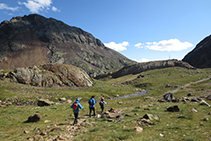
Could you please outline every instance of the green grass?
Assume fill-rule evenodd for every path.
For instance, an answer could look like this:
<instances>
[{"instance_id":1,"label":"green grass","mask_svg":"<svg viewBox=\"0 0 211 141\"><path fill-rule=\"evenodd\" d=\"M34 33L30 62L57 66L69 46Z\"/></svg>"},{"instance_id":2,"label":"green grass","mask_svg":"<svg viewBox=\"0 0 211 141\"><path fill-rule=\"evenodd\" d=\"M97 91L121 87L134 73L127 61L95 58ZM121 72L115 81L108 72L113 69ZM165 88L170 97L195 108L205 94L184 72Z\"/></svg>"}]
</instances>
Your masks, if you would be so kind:
<instances>
[{"instance_id":1,"label":"green grass","mask_svg":"<svg viewBox=\"0 0 211 141\"><path fill-rule=\"evenodd\" d=\"M85 125L81 134L75 137L75 140L97 140L95 141L114 140L150 141L159 140L182 140L186 141L197 140L209 140L211 129L211 119L209 114L211 111L211 107L202 106L192 102L187 101L187 103L173 103L169 102L161 103L157 102L157 98L161 99L164 93L175 88L165 88L166 84L180 87L187 83L197 81L204 78L210 77L210 69L189 70L182 68L167 68L163 69L153 70L141 73L146 77L140 78L136 77L141 74L133 75L128 75L120 78L105 80L107 81L94 80L94 86L89 88L47 88L35 87L7 82L0 81L0 100L3 101L8 98L13 99L17 99L21 102L34 101L36 102L40 98L48 99L53 101L58 102L60 97L65 97L74 101L77 97L81 97L81 103L85 108L80 111L79 117L87 117L89 111L87 101L93 94L98 101L100 99L102 94L107 98L111 98L118 95L120 96L134 93L143 89L148 89L148 93L147 95L118 100L110 100L104 109L107 110L111 108L123 110L127 116L121 121L110 122L105 118L95 118L87 119L87 123L93 123L93 125ZM73 114L69 104L59 104L46 107L37 107L36 105L24 106L18 106L0 107L0 136L1 140L27 140L25 139L40 133L34 128L40 128L42 132L46 129L53 129L52 125L61 125L62 130L52 132L47 136L43 136L44 139L50 136L54 136L65 130L65 126L73 122ZM204 82L192 85L186 88L181 89L173 96L178 97L186 96L189 92L196 96L200 96L205 95L211 92L211 80L209 80ZM138 125L137 121L147 113L159 115L160 120L156 121L154 125L143 127L143 133L136 133L134 129ZM30 115L36 114L35 113L41 114L43 118L42 120L36 123L24 123ZM172 113L166 111L167 107L177 105L178 105L181 111ZM198 109L197 113L190 112L192 108ZM95 109L99 112L100 108L98 102ZM154 98L143 100L147 96L153 97ZM23 133L26 130L30 132L27 134ZM204 121L205 117L209 119L208 121ZM185 118L179 118L181 114ZM144 108L148 108L150 110L144 110ZM151 84L149 85L141 85L143 84ZM211 102L207 101L210 105ZM48 120L49 122L44 122Z\"/></svg>"}]
</instances>

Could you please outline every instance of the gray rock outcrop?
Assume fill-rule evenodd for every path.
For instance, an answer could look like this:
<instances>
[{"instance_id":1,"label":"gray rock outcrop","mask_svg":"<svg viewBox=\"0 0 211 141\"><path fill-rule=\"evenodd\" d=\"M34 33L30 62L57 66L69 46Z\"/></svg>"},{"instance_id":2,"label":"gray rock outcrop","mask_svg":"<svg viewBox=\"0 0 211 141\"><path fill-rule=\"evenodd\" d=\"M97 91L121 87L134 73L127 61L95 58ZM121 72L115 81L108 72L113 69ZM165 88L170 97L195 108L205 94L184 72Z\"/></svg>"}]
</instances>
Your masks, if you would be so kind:
<instances>
[{"instance_id":1,"label":"gray rock outcrop","mask_svg":"<svg viewBox=\"0 0 211 141\"><path fill-rule=\"evenodd\" d=\"M0 75L0 79L29 85L36 86L46 87L63 86L74 86L81 87L88 86L92 86L93 84L92 80L86 72L79 68L71 65L57 64L47 64L39 67L27 68L17 68L10 72L9 73Z\"/></svg>"},{"instance_id":2,"label":"gray rock outcrop","mask_svg":"<svg viewBox=\"0 0 211 141\"><path fill-rule=\"evenodd\" d=\"M143 63L139 63L129 66L125 67L121 69L120 70L108 75L103 76L99 76L96 78L101 78L111 76L112 78L116 78L127 75L132 74L136 74L146 71L156 69L166 68L171 67L181 67L189 69L194 69L194 67L189 64L185 62L174 59L172 60L155 61L151 62Z\"/></svg>"}]
</instances>

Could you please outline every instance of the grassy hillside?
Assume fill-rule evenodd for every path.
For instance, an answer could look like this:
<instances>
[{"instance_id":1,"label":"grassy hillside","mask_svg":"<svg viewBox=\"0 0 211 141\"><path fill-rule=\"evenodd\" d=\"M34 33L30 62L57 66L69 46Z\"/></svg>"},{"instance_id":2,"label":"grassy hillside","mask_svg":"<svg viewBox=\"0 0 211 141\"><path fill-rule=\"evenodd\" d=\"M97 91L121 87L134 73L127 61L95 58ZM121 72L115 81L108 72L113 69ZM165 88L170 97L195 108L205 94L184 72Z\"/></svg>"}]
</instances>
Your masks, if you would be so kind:
<instances>
[{"instance_id":1,"label":"grassy hillside","mask_svg":"<svg viewBox=\"0 0 211 141\"><path fill-rule=\"evenodd\" d=\"M187 101L186 103L181 102L177 103L167 102L158 102L157 100L162 98L163 94L176 89L179 90L173 94L177 99L190 93L195 96L205 96L211 93L211 79L185 87L185 84L211 77L210 76L211 69L204 69L190 70L178 67L154 70L141 73L142 77L138 78L140 74L134 75L129 75L115 79L111 79L104 81L94 80L94 86L90 88L47 88L35 87L7 82L0 81L0 99L3 103L6 100L14 101L15 99L20 103L36 103L38 99L43 98L58 102L60 97L65 97L74 101L77 97L81 97L81 103L85 108L80 113L80 120L87 120L76 130L72 129L74 133L70 131L73 140L136 140L185 140L189 141L194 140L210 140L211 136L210 131L211 133L211 107L199 105L199 103ZM33 105L21 106L15 106L13 105L0 107L0 136L1 140L25 140L29 137L39 136L45 139L45 140L50 139L65 132L70 128L69 124L72 123L74 118L70 104L57 104L45 107L39 107L34 104ZM88 114L89 110L87 101L93 94L98 101L103 93L105 99L128 94L132 94L143 89L148 89L148 94L142 96L118 100L107 100L108 103L105 108L107 110L111 108L121 110L125 113L125 117L121 120L110 121L106 117L102 118L88 118ZM155 114L159 116L159 120L152 121L155 125L143 126L143 132L137 134L134 128L139 126L137 123L146 113L151 114ZM24 123L30 115L36 114L34 113L39 113L43 118L41 121L33 123ZM167 112L166 110L169 106L173 106L177 104L181 111L177 112ZM39 135L45 131L54 129L56 127L60 128L45 135ZM98 103L96 106L97 111L101 111ZM191 112L192 108L197 109L198 112ZM205 100L210 104L211 104L211 101ZM171 87L166 87L167 83Z\"/></svg>"}]
</instances>

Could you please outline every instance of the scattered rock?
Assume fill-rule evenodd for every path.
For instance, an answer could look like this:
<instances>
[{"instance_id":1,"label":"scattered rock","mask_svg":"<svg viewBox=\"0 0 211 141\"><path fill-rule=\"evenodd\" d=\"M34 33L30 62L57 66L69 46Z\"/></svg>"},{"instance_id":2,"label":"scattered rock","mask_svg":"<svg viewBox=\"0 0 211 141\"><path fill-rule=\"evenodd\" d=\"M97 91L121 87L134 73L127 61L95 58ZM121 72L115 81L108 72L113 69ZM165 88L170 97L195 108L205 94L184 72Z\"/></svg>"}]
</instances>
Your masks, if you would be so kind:
<instances>
[{"instance_id":1,"label":"scattered rock","mask_svg":"<svg viewBox=\"0 0 211 141\"><path fill-rule=\"evenodd\" d=\"M51 132L56 131L58 131L62 129L60 127L56 127L50 130Z\"/></svg>"},{"instance_id":2,"label":"scattered rock","mask_svg":"<svg viewBox=\"0 0 211 141\"><path fill-rule=\"evenodd\" d=\"M166 101L162 99L158 99L158 102L164 102Z\"/></svg>"},{"instance_id":3,"label":"scattered rock","mask_svg":"<svg viewBox=\"0 0 211 141\"><path fill-rule=\"evenodd\" d=\"M143 118L148 119L152 120L150 121L155 120L159 120L159 118L157 114L152 115L154 114L145 114L143 117Z\"/></svg>"},{"instance_id":4,"label":"scattered rock","mask_svg":"<svg viewBox=\"0 0 211 141\"><path fill-rule=\"evenodd\" d=\"M186 118L186 116L184 115L179 115L178 118Z\"/></svg>"},{"instance_id":5,"label":"scattered rock","mask_svg":"<svg viewBox=\"0 0 211 141\"><path fill-rule=\"evenodd\" d=\"M27 134L31 131L25 130L24 129L24 133Z\"/></svg>"},{"instance_id":6,"label":"scattered rock","mask_svg":"<svg viewBox=\"0 0 211 141\"><path fill-rule=\"evenodd\" d=\"M203 100L198 104L201 105L205 105L210 107L210 105L204 100Z\"/></svg>"},{"instance_id":7,"label":"scattered rock","mask_svg":"<svg viewBox=\"0 0 211 141\"><path fill-rule=\"evenodd\" d=\"M186 95L189 97L194 95L190 93L189 93Z\"/></svg>"},{"instance_id":8,"label":"scattered rock","mask_svg":"<svg viewBox=\"0 0 211 141\"><path fill-rule=\"evenodd\" d=\"M42 118L43 117L39 114L37 113L29 117L28 118L27 122L36 122L41 120Z\"/></svg>"},{"instance_id":9,"label":"scattered rock","mask_svg":"<svg viewBox=\"0 0 211 141\"><path fill-rule=\"evenodd\" d=\"M54 102L52 101L47 100L49 99L39 99L38 104L36 105L41 106L49 106L54 104Z\"/></svg>"},{"instance_id":10,"label":"scattered rock","mask_svg":"<svg viewBox=\"0 0 211 141\"><path fill-rule=\"evenodd\" d=\"M67 101L65 97L58 99L61 101L63 101L61 102Z\"/></svg>"},{"instance_id":11,"label":"scattered rock","mask_svg":"<svg viewBox=\"0 0 211 141\"><path fill-rule=\"evenodd\" d=\"M204 118L203 121L208 121L210 119L208 118Z\"/></svg>"},{"instance_id":12,"label":"scattered rock","mask_svg":"<svg viewBox=\"0 0 211 141\"><path fill-rule=\"evenodd\" d=\"M139 127L136 127L134 128L137 133L139 133L143 132L143 128Z\"/></svg>"},{"instance_id":13,"label":"scattered rock","mask_svg":"<svg viewBox=\"0 0 211 141\"><path fill-rule=\"evenodd\" d=\"M67 102L67 103L71 104L69 103L72 103L72 100L68 99Z\"/></svg>"},{"instance_id":14,"label":"scattered rock","mask_svg":"<svg viewBox=\"0 0 211 141\"><path fill-rule=\"evenodd\" d=\"M198 102L199 100L198 101L197 97L191 97L190 100L192 102Z\"/></svg>"},{"instance_id":15,"label":"scattered rock","mask_svg":"<svg viewBox=\"0 0 211 141\"><path fill-rule=\"evenodd\" d=\"M114 110L112 107L111 109L104 112L102 116L105 115L106 115L107 118L116 119L120 120L121 119L125 118L123 117L125 116L123 111L119 110Z\"/></svg>"},{"instance_id":16,"label":"scattered rock","mask_svg":"<svg viewBox=\"0 0 211 141\"><path fill-rule=\"evenodd\" d=\"M167 111L172 112L179 112L180 109L179 108L176 104L175 106L169 107L168 106Z\"/></svg>"},{"instance_id":17,"label":"scattered rock","mask_svg":"<svg viewBox=\"0 0 211 141\"><path fill-rule=\"evenodd\" d=\"M136 78L144 78L146 76L142 74L141 74Z\"/></svg>"},{"instance_id":18,"label":"scattered rock","mask_svg":"<svg viewBox=\"0 0 211 141\"><path fill-rule=\"evenodd\" d=\"M211 101L211 94L207 96L206 99Z\"/></svg>"},{"instance_id":19,"label":"scattered rock","mask_svg":"<svg viewBox=\"0 0 211 141\"><path fill-rule=\"evenodd\" d=\"M196 109L192 108L191 112L198 112Z\"/></svg>"},{"instance_id":20,"label":"scattered rock","mask_svg":"<svg viewBox=\"0 0 211 141\"><path fill-rule=\"evenodd\" d=\"M171 100L173 101L171 102L177 102L178 104L179 100L180 99L175 98Z\"/></svg>"},{"instance_id":21,"label":"scattered rock","mask_svg":"<svg viewBox=\"0 0 211 141\"><path fill-rule=\"evenodd\" d=\"M117 103L120 104L120 105L124 103L121 101Z\"/></svg>"},{"instance_id":22,"label":"scattered rock","mask_svg":"<svg viewBox=\"0 0 211 141\"><path fill-rule=\"evenodd\" d=\"M52 122L50 120L45 120L44 123Z\"/></svg>"},{"instance_id":23,"label":"scattered rock","mask_svg":"<svg viewBox=\"0 0 211 141\"><path fill-rule=\"evenodd\" d=\"M154 125L154 123L149 119L141 118L141 119L137 121L137 124L142 127L150 125Z\"/></svg>"},{"instance_id":24,"label":"scattered rock","mask_svg":"<svg viewBox=\"0 0 211 141\"><path fill-rule=\"evenodd\" d=\"M166 88L168 88L172 86L170 84L166 84Z\"/></svg>"},{"instance_id":25,"label":"scattered rock","mask_svg":"<svg viewBox=\"0 0 211 141\"><path fill-rule=\"evenodd\" d=\"M161 132L160 135L161 137L165 137L164 136Z\"/></svg>"}]
</instances>

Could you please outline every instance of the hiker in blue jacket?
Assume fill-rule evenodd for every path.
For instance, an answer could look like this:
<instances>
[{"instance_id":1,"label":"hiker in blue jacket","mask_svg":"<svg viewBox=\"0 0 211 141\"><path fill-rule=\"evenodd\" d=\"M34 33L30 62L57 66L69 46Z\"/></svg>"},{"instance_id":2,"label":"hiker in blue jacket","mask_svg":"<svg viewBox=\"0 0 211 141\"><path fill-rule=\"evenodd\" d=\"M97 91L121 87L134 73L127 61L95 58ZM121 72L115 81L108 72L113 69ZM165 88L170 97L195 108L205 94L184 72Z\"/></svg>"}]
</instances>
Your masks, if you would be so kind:
<instances>
[{"instance_id":1,"label":"hiker in blue jacket","mask_svg":"<svg viewBox=\"0 0 211 141\"><path fill-rule=\"evenodd\" d=\"M81 109L85 108L79 103L79 99L77 98L75 102L72 104L71 108L73 108L73 111L75 118L73 125L77 124L78 121L77 118L78 120L79 108Z\"/></svg>"},{"instance_id":2,"label":"hiker in blue jacket","mask_svg":"<svg viewBox=\"0 0 211 141\"><path fill-rule=\"evenodd\" d=\"M90 112L89 113L89 117L91 117L91 114L93 110L93 116L95 116L95 105L96 103L93 95L89 100L89 102L88 100Z\"/></svg>"}]
</instances>

